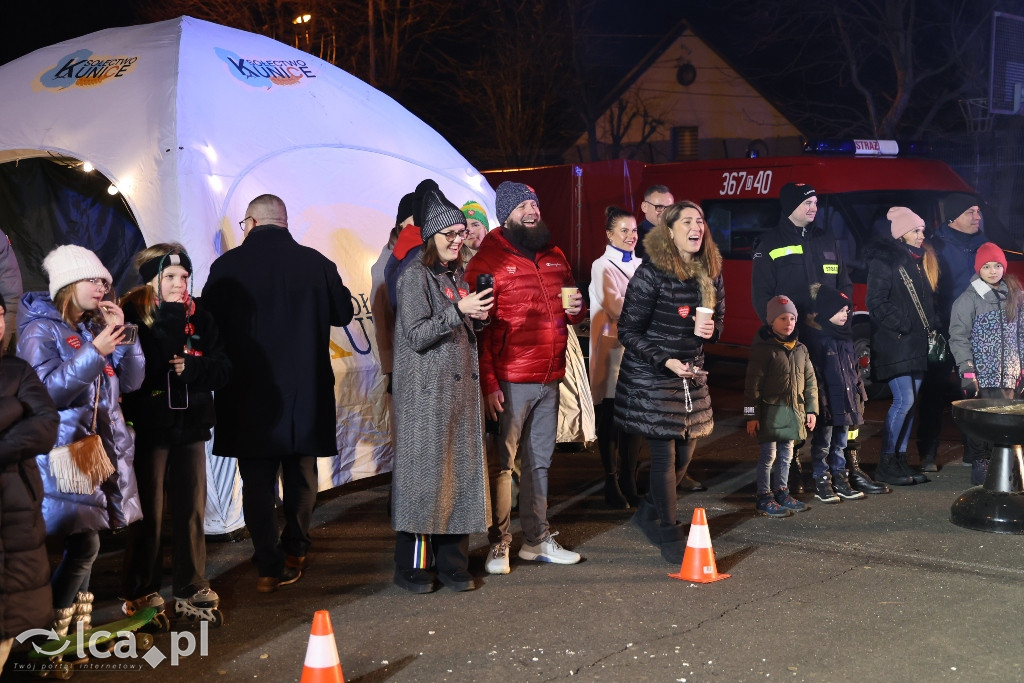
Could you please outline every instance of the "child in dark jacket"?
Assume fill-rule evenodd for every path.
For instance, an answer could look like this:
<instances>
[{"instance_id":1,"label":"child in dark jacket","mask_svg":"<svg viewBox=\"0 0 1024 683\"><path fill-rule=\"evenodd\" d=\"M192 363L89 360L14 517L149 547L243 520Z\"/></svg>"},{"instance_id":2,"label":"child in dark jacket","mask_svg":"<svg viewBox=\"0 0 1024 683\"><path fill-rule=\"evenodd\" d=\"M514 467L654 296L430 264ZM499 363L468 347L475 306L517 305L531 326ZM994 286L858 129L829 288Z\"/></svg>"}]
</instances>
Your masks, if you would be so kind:
<instances>
[{"instance_id":1,"label":"child in dark jacket","mask_svg":"<svg viewBox=\"0 0 1024 683\"><path fill-rule=\"evenodd\" d=\"M126 320L138 326L138 338L145 356L145 377L139 389L123 396L124 413L134 424L136 439L134 466L144 515L142 521L132 526L125 558L125 614L150 606L163 610L164 601L159 592L163 578L162 525L165 503L173 517L172 586L176 613L217 622L214 612L220 602L205 576L206 555L204 525L206 499L206 447L216 420L212 393L226 384L231 367L212 315L192 298L189 284L193 266L184 248L175 242L152 245L135 256L135 264L144 283L127 294L122 301Z\"/></svg>"},{"instance_id":2,"label":"child in dark jacket","mask_svg":"<svg viewBox=\"0 0 1024 683\"><path fill-rule=\"evenodd\" d=\"M797 309L788 297L780 295L768 300L766 320L770 322L760 329L753 340L747 368L744 409L748 433L761 443L757 475L756 511L768 517L785 517L808 508L789 494L788 479L794 441L806 439L808 430L814 430L818 403L815 375L807 347L799 342L796 331Z\"/></svg>"},{"instance_id":3,"label":"child in dark jacket","mask_svg":"<svg viewBox=\"0 0 1024 683\"><path fill-rule=\"evenodd\" d=\"M844 455L850 427L862 424L866 393L860 373L849 316L851 307L849 299L844 293L825 285L812 285L811 290L814 311L808 322L809 327L817 331L808 341L812 360L818 373L820 417L812 438L811 449L815 497L824 503L832 504L864 498L865 494L852 488L847 477L847 465Z\"/></svg>"}]
</instances>

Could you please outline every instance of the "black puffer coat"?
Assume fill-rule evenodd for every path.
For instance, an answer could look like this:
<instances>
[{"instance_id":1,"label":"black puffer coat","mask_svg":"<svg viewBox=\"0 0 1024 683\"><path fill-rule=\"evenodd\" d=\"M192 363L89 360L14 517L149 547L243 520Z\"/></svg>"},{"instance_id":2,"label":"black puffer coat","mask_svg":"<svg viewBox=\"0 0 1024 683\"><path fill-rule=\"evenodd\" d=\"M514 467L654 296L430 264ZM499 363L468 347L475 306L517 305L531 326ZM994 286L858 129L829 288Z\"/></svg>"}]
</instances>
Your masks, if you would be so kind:
<instances>
[{"instance_id":1,"label":"black puffer coat","mask_svg":"<svg viewBox=\"0 0 1024 683\"><path fill-rule=\"evenodd\" d=\"M874 378L881 381L912 373L924 373L927 369L928 335L908 290L899 272L901 265L910 278L931 328L937 328L940 323L934 307L934 287L932 282L937 282L938 274L934 252L926 244L924 259L915 259L903 243L890 239L884 239L868 245L864 252L868 265L866 302L871 322L871 365Z\"/></svg>"},{"instance_id":2,"label":"black puffer coat","mask_svg":"<svg viewBox=\"0 0 1024 683\"><path fill-rule=\"evenodd\" d=\"M50 570L45 546L46 530L42 514L43 486L35 456L50 450L55 444L60 419L50 395L30 365L17 357L1 357L0 362L0 640L12 638L26 630L48 626L51 616Z\"/></svg>"},{"instance_id":3,"label":"black puffer coat","mask_svg":"<svg viewBox=\"0 0 1024 683\"><path fill-rule=\"evenodd\" d=\"M720 256L714 244L710 242L713 276L697 261L681 265L667 232L655 228L645 241L650 260L640 267L628 285L618 327L618 338L625 348L615 395L615 418L623 430L657 439L698 438L710 435L713 427L712 411L706 379L682 379L665 368L665 363L673 358L703 367L703 344L715 342L722 334L725 307L723 282L720 272ZM694 335L694 315L698 306L714 308L715 331L710 341Z\"/></svg>"}]
</instances>

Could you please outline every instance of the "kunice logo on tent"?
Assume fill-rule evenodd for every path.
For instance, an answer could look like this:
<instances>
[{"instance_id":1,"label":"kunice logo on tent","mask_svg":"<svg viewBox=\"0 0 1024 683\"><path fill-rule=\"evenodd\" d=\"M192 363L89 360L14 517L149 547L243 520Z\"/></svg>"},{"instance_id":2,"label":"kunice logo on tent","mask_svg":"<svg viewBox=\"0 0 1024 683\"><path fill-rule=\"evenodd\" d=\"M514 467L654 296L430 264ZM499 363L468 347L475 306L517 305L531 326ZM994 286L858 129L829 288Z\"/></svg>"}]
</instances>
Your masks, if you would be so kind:
<instances>
[{"instance_id":1,"label":"kunice logo on tent","mask_svg":"<svg viewBox=\"0 0 1024 683\"><path fill-rule=\"evenodd\" d=\"M90 50L82 49L60 58L56 65L39 76L38 85L33 84L34 89L44 88L54 90L61 90L71 87L92 87L101 85L115 78L122 78L133 71L139 60L139 56L95 56Z\"/></svg>"},{"instance_id":2,"label":"kunice logo on tent","mask_svg":"<svg viewBox=\"0 0 1024 683\"><path fill-rule=\"evenodd\" d=\"M243 58L232 52L221 48L215 48L216 55L228 65L229 72L237 79L246 84L255 87L269 88L274 85L295 85L305 78L315 78L316 76L311 67L302 59L291 59Z\"/></svg>"}]
</instances>

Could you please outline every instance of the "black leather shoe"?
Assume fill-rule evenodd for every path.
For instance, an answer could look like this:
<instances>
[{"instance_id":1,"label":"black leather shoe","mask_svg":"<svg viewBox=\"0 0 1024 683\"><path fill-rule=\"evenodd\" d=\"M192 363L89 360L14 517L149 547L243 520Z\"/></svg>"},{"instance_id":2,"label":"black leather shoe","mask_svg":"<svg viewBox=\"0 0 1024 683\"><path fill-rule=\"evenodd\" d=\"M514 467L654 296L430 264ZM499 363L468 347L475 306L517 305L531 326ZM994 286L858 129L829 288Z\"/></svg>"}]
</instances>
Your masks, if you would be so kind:
<instances>
[{"instance_id":1,"label":"black leather shoe","mask_svg":"<svg viewBox=\"0 0 1024 683\"><path fill-rule=\"evenodd\" d=\"M473 577L468 571L462 570L455 570L450 572L438 572L438 578L442 584L453 590L462 592L474 590L476 586Z\"/></svg>"},{"instance_id":2,"label":"black leather shoe","mask_svg":"<svg viewBox=\"0 0 1024 683\"><path fill-rule=\"evenodd\" d=\"M423 569L414 568L410 569L395 569L394 580L395 585L403 588L413 593L420 594L431 593L434 589L434 580L433 575L428 571Z\"/></svg>"}]
</instances>

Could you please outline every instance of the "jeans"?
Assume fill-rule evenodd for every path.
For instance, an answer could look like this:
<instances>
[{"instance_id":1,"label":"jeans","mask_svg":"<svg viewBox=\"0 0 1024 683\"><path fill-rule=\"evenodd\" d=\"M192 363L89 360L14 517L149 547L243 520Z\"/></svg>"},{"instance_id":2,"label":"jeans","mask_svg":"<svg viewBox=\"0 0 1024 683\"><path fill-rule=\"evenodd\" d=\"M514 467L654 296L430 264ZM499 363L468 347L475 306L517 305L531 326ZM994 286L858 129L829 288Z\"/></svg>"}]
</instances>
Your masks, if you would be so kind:
<instances>
[{"instance_id":1,"label":"jeans","mask_svg":"<svg viewBox=\"0 0 1024 683\"><path fill-rule=\"evenodd\" d=\"M923 377L922 373L913 373L892 378L887 382L893 397L892 403L886 417L883 434L883 444L882 453L906 452L914 419L913 410L915 406Z\"/></svg>"},{"instance_id":2,"label":"jeans","mask_svg":"<svg viewBox=\"0 0 1024 683\"><path fill-rule=\"evenodd\" d=\"M557 435L557 421L559 402L559 381L545 384L498 382L504 397L503 412L499 413L500 436L496 438L496 449L498 472L494 480L494 515L489 534L491 543L512 542L509 527L511 518L512 476L517 454L521 457L521 467L519 498L519 516L526 544L538 544L549 536L547 513L548 475Z\"/></svg>"},{"instance_id":3,"label":"jeans","mask_svg":"<svg viewBox=\"0 0 1024 683\"><path fill-rule=\"evenodd\" d=\"M86 531L69 535L65 538L63 558L51 577L54 608L65 608L73 605L78 592L87 592L93 564L99 553L100 543L98 531Z\"/></svg>"},{"instance_id":4,"label":"jeans","mask_svg":"<svg viewBox=\"0 0 1024 683\"><path fill-rule=\"evenodd\" d=\"M816 426L811 439L812 471L813 476L816 480L828 471L845 472L846 466L844 451L847 445L849 427L845 425L831 425L821 424Z\"/></svg>"},{"instance_id":5,"label":"jeans","mask_svg":"<svg viewBox=\"0 0 1024 683\"><path fill-rule=\"evenodd\" d=\"M676 522L676 488L685 474L696 447L697 439L689 439L663 440L647 437L650 454L650 474L649 495L658 513L660 524L674 526Z\"/></svg>"},{"instance_id":6,"label":"jeans","mask_svg":"<svg viewBox=\"0 0 1024 683\"><path fill-rule=\"evenodd\" d=\"M788 487L789 468L793 454L794 441L780 441L778 442L761 442L760 447L760 453L757 471L757 495L770 495L772 491Z\"/></svg>"}]
</instances>

